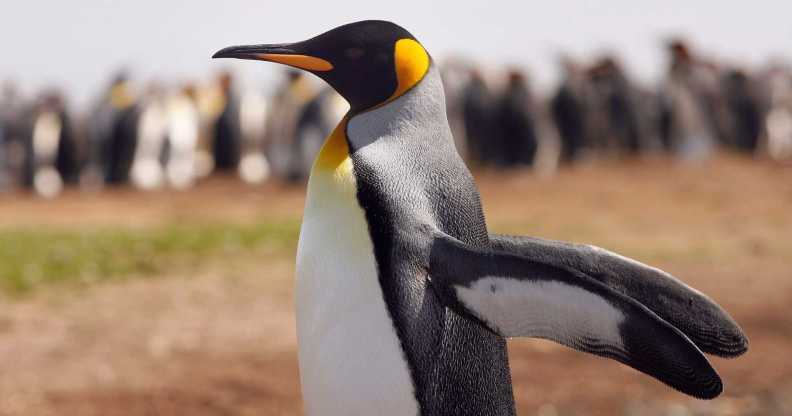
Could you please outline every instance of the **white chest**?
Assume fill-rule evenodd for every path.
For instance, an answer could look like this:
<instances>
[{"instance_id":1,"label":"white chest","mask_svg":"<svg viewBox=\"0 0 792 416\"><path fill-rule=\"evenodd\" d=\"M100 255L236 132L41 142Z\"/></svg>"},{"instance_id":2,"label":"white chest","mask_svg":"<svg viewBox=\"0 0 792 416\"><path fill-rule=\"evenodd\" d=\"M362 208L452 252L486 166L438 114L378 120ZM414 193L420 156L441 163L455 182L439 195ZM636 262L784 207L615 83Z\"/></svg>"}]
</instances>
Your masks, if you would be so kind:
<instances>
[{"instance_id":1,"label":"white chest","mask_svg":"<svg viewBox=\"0 0 792 416\"><path fill-rule=\"evenodd\" d=\"M307 199L298 248L297 265L296 298L300 373L306 415L417 415L418 408L408 367L379 285L373 248L364 214L357 201L354 191L354 178L349 176L341 180L329 173L315 171L309 181Z\"/></svg>"}]
</instances>

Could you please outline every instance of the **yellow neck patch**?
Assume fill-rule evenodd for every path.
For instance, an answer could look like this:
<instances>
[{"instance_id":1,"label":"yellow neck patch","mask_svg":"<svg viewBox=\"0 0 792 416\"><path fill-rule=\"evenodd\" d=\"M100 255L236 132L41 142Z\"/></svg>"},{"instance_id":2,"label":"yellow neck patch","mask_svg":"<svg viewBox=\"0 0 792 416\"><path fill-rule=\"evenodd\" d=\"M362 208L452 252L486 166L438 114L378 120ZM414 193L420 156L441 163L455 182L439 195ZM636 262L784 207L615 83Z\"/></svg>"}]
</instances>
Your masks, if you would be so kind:
<instances>
[{"instance_id":1,"label":"yellow neck patch","mask_svg":"<svg viewBox=\"0 0 792 416\"><path fill-rule=\"evenodd\" d=\"M392 100L400 96L419 82L428 71L430 64L430 59L428 54L424 48L416 41L412 39L400 39L395 43L394 60L398 84L397 88L388 101Z\"/></svg>"},{"instance_id":2,"label":"yellow neck patch","mask_svg":"<svg viewBox=\"0 0 792 416\"><path fill-rule=\"evenodd\" d=\"M336 127L330 135L325 141L314 163L313 170L319 170L327 172L333 172L337 175L345 175L351 172L352 165L349 155L349 149L345 132L347 121L346 116Z\"/></svg>"}]
</instances>

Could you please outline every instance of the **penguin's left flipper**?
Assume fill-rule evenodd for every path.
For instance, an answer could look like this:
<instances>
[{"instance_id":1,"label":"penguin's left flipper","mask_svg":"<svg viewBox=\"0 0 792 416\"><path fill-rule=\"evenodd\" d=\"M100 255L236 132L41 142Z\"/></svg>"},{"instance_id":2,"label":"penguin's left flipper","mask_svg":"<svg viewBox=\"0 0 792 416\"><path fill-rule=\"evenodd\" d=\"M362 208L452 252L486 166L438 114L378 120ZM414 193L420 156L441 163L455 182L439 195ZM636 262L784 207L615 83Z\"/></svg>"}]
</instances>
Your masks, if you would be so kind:
<instances>
[{"instance_id":1,"label":"penguin's left flipper","mask_svg":"<svg viewBox=\"0 0 792 416\"><path fill-rule=\"evenodd\" d=\"M478 321L503 337L537 337L551 340L578 350L614 359L649 375L686 394L705 399L717 397L723 390L721 379L700 350L684 333L660 317L634 298L628 296L581 271L528 258L523 255L473 247L439 232L432 238L429 271L432 288L455 310Z\"/></svg>"},{"instance_id":2,"label":"penguin's left flipper","mask_svg":"<svg viewBox=\"0 0 792 416\"><path fill-rule=\"evenodd\" d=\"M728 358L739 356L748 350L748 340L742 330L729 314L707 296L691 288L671 275L661 270L595 246L562 242L529 237L491 234L490 239L494 251L514 254L542 263L578 271L603 283L610 288L636 300L683 332L704 352Z\"/></svg>"}]
</instances>

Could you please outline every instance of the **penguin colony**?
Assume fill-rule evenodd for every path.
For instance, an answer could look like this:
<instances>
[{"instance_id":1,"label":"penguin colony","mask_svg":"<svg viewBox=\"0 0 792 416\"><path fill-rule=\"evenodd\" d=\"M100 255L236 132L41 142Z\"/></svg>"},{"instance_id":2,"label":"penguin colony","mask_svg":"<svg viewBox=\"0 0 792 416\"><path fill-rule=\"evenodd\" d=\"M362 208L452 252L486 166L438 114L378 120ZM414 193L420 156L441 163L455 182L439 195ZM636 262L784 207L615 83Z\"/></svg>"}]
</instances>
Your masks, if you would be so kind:
<instances>
[{"instance_id":1,"label":"penguin colony","mask_svg":"<svg viewBox=\"0 0 792 416\"><path fill-rule=\"evenodd\" d=\"M447 119L442 83L433 60L417 39L399 25L383 21L364 21L345 25L303 42L227 47L212 57L271 61L309 71L327 82L349 102L350 110L324 143L311 171L297 257L296 298L300 372L305 411L308 415L514 415L515 409L506 346L506 337L540 337L579 350L619 361L689 395L707 400L722 393L723 383L702 352L725 357L735 357L747 351L748 340L733 319L711 299L664 272L597 247L530 238L489 234L476 185L454 146Z\"/></svg>"}]
</instances>

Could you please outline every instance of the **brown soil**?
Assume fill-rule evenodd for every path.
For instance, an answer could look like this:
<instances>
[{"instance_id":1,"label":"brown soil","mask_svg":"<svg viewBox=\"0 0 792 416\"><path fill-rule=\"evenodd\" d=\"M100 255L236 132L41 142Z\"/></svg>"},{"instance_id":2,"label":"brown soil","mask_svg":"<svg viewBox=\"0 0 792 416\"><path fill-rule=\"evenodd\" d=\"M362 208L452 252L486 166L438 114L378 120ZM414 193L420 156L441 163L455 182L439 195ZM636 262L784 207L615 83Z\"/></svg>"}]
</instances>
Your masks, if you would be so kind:
<instances>
[{"instance_id":1,"label":"brown soil","mask_svg":"<svg viewBox=\"0 0 792 416\"><path fill-rule=\"evenodd\" d=\"M567 171L547 180L522 172L477 175L492 230L595 243L662 267L705 292L728 309L751 337L751 349L745 356L732 360L712 359L727 384L723 397L707 402L692 400L618 363L575 352L541 340L516 340L509 345L515 392L520 415L562 415L781 415L792 414L792 314L792 170L764 162L726 157L700 166L677 165L666 161L604 162ZM291 290L293 258L268 255L243 260L233 271L209 264L197 277L174 271L167 276L138 277L82 288L47 287L20 299L0 301L0 415L297 415L301 410ZM265 218L300 218L303 189L270 185L256 189L225 180L215 180L191 191L146 193L118 190L87 194L72 192L49 202L26 196L0 198L0 228L19 224L43 226L147 225L186 218L245 222Z\"/></svg>"}]
</instances>

